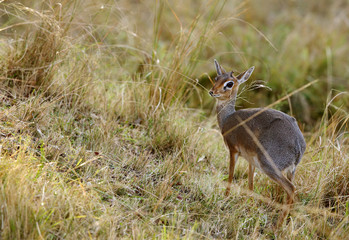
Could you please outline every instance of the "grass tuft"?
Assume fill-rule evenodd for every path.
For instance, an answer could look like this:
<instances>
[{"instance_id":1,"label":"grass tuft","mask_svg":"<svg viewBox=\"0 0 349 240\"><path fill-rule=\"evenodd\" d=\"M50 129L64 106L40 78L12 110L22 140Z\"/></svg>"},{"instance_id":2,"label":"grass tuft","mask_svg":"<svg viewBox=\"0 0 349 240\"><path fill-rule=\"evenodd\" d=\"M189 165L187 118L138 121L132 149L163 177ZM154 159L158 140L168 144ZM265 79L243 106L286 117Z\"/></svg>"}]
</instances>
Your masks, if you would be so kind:
<instances>
[{"instance_id":1,"label":"grass tuft","mask_svg":"<svg viewBox=\"0 0 349 240\"><path fill-rule=\"evenodd\" d=\"M344 239L348 236L349 191L348 130L347 58L348 53L345 9L349 8L344 0L319 5L318 1L283 3L273 0L269 0L262 4L255 2L179 0L175 5L169 1L74 1L42 1L0 2L0 97L0 239L116 239L120 238L147 239L215 239L219 238L286 239ZM296 203L284 226L275 232L273 227L282 208L283 191L257 170L254 193L247 190L247 164L245 160L238 161L231 196L224 197L228 163L228 154L217 126L213 102L206 92L211 86L210 78L215 76L212 59L218 58L226 69L240 72L252 65L256 66L254 83L246 87L237 103L239 107L265 106L277 102L275 107L297 117L306 137L307 150L296 172ZM295 89L306 86L317 78L319 82L283 101L279 100Z\"/></svg>"}]
</instances>

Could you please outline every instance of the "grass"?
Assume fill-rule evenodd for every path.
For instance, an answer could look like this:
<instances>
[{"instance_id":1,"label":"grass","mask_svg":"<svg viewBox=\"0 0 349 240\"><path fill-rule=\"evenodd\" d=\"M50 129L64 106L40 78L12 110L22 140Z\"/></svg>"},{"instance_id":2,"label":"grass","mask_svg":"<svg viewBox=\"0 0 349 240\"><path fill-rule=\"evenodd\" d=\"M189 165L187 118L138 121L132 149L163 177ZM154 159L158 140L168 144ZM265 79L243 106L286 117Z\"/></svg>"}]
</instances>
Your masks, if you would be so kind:
<instances>
[{"instance_id":1,"label":"grass","mask_svg":"<svg viewBox=\"0 0 349 240\"><path fill-rule=\"evenodd\" d=\"M345 2L319 5L317 1L281 3L271 0L261 6L257 1L181 1L177 4L167 1L132 2L99 1L41 1L1 2L0 79L1 102L0 111L0 239L105 239L128 238L139 239L257 238L264 239L345 239L349 231L348 99L348 66L346 60L349 50L345 40L348 32L342 23L347 21L344 11L349 8ZM223 66L239 72L253 64L257 68L252 78L263 81L272 91L265 88L255 89L256 83L251 83L242 94L238 102L239 107L266 106L315 79L319 82L279 103L274 107L297 117L307 141L307 150L297 170L295 180L297 199L287 223L276 232L272 229L281 210L283 192L263 174L256 172L254 193L247 191L247 163L243 159L238 162L231 195L224 198L225 182L227 175L228 155L217 127L213 101L206 92L214 75L213 58L217 58Z\"/></svg>"}]
</instances>

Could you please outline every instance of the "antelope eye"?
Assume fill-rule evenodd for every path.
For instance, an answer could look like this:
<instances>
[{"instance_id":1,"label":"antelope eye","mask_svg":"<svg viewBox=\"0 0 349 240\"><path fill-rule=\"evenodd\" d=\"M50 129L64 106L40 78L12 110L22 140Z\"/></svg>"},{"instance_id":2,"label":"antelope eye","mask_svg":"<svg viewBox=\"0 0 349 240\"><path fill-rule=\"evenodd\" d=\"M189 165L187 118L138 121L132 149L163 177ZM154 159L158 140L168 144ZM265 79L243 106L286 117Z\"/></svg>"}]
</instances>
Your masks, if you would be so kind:
<instances>
[{"instance_id":1,"label":"antelope eye","mask_svg":"<svg viewBox=\"0 0 349 240\"><path fill-rule=\"evenodd\" d=\"M232 88L233 84L233 82L228 82L225 86L228 88Z\"/></svg>"}]
</instances>

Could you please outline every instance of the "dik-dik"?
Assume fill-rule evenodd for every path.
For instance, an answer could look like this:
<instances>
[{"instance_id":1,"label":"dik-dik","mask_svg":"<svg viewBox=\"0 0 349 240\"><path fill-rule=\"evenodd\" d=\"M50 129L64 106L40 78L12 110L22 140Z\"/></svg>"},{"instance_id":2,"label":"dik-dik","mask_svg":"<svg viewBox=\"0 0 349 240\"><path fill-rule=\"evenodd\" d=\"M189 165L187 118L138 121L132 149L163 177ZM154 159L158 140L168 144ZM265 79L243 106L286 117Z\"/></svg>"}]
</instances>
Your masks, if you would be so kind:
<instances>
[{"instance_id":1,"label":"dik-dik","mask_svg":"<svg viewBox=\"0 0 349 240\"><path fill-rule=\"evenodd\" d=\"M234 77L233 72L227 72L214 60L217 75L213 86L209 93L212 97L217 98L217 107L216 107L218 123L226 145L228 147L230 156L230 162L228 184L225 195L229 195L236 161L240 155L249 162L249 173L248 177L249 189L253 191L253 180L255 167L259 169L283 188L287 194L287 203L292 204L294 200L295 187L292 182L294 178L296 167L299 163L304 153L306 146L304 138L294 118L282 112L271 109L254 108L235 111L235 104L239 86L241 84L248 80L254 70L254 66ZM282 174L282 170L286 173L286 177Z\"/></svg>"}]
</instances>

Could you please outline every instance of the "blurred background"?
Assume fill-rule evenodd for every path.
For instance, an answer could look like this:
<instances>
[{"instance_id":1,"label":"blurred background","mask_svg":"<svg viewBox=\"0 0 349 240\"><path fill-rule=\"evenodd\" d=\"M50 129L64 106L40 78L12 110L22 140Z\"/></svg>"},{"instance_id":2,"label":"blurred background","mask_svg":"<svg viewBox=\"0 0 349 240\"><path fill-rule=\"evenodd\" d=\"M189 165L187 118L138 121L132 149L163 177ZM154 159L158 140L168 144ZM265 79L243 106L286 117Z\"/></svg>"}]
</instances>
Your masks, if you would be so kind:
<instances>
[{"instance_id":1,"label":"blurred background","mask_svg":"<svg viewBox=\"0 0 349 240\"><path fill-rule=\"evenodd\" d=\"M299 121L307 126L312 126L321 119L326 108L348 112L349 67L348 63L349 47L348 43L349 33L349 4L347 0L331 1L287 1L267 0L262 2L253 0L245 1L230 0L222 1L183 1L143 1L139 0L125 1L49 1L45 3L38 1L21 1L23 5L53 13L58 21L66 27L65 35L73 45L88 54L94 64L95 78L104 82L123 82L137 79L137 88L143 80L147 82L161 78L159 85L166 94L182 99L187 107L203 109L208 114L213 114L214 100L208 96L207 91L211 86L209 79L215 76L213 61L214 57L228 70L238 73L253 65L257 67L251 79L270 87L244 92L238 102L238 107L260 107L265 106L311 81L318 79L317 83L277 105L276 108L296 116ZM1 14L2 51L8 51L3 42L21 38L35 23L37 16L23 12L23 17L16 16L8 5L6 10L12 14ZM32 21L23 25L23 21ZM16 25L6 30L12 24ZM248 85L253 85L251 80Z\"/></svg>"}]
</instances>

